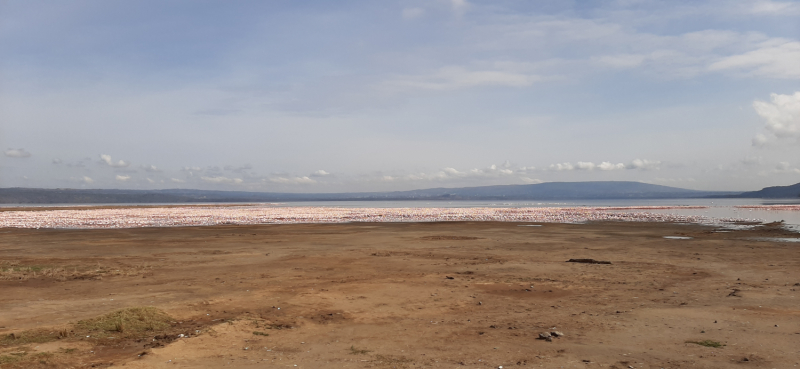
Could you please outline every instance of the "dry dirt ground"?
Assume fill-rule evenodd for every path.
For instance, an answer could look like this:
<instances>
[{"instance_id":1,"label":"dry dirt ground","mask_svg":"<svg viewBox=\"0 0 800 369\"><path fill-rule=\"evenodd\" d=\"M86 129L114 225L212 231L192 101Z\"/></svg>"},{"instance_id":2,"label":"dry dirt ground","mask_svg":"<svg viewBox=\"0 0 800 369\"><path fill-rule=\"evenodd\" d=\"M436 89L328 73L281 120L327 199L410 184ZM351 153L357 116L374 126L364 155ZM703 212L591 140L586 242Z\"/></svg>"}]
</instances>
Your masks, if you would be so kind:
<instances>
[{"instance_id":1,"label":"dry dirt ground","mask_svg":"<svg viewBox=\"0 0 800 369\"><path fill-rule=\"evenodd\" d=\"M99 367L154 368L282 367L297 368L643 368L800 368L800 244L751 240L758 236L798 237L773 226L749 231L716 232L713 228L695 225L628 223L554 224L535 226L492 222L454 223L365 223L86 230L0 229L0 368ZM131 330L127 322L92 331L84 322L122 309L152 306L169 315L164 326L149 325L142 331ZM565 334L550 341L538 338L540 333L557 331ZM604 264L566 262L576 257L612 262ZM663 236L685 236L693 239L667 239Z\"/></svg>"}]
</instances>

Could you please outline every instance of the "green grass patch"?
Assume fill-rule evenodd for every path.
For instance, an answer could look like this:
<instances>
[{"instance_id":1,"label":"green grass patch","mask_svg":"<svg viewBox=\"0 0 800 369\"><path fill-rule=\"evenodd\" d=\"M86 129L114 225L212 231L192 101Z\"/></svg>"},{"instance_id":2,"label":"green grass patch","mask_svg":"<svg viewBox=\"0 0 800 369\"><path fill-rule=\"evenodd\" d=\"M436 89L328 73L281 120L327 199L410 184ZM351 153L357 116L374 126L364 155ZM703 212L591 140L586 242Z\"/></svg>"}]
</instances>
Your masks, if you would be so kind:
<instances>
[{"instance_id":1,"label":"green grass patch","mask_svg":"<svg viewBox=\"0 0 800 369\"><path fill-rule=\"evenodd\" d=\"M686 341L686 343L690 343L699 345L707 347L718 348L725 346L725 345L719 342L711 340L703 340L701 341Z\"/></svg>"},{"instance_id":2,"label":"green grass patch","mask_svg":"<svg viewBox=\"0 0 800 369\"><path fill-rule=\"evenodd\" d=\"M170 327L172 319L169 315L158 309L153 307L135 307L115 311L111 313L95 318L86 320L81 320L74 324L75 331L81 334L100 336L133 337L141 336L147 333L164 330Z\"/></svg>"}]
</instances>

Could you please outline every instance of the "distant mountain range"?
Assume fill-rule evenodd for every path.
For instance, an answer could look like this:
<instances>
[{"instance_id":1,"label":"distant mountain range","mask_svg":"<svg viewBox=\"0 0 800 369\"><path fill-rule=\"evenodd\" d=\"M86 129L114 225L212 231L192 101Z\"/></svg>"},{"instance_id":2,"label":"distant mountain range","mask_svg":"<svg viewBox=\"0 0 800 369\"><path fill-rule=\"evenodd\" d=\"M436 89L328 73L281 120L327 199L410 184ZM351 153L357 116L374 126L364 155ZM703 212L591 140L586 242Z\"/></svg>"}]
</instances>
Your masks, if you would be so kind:
<instances>
[{"instance_id":1,"label":"distant mountain range","mask_svg":"<svg viewBox=\"0 0 800 369\"><path fill-rule=\"evenodd\" d=\"M735 197L750 198L800 198L800 183L796 184L787 186L779 186L767 187L759 191L745 192Z\"/></svg>"},{"instance_id":2,"label":"distant mountain range","mask_svg":"<svg viewBox=\"0 0 800 369\"><path fill-rule=\"evenodd\" d=\"M305 201L392 201L415 200L538 200L653 199L727 197L740 197L797 198L800 194L800 184L781 187L769 187L759 191L742 193L738 192L700 191L637 182L615 181L599 181L595 182L553 182L525 185L506 185L454 188L437 188L406 191L346 193L283 193L173 189L165 190L124 190L76 189L0 188L0 204L99 204L142 203L198 203L221 202L282 202Z\"/></svg>"}]
</instances>

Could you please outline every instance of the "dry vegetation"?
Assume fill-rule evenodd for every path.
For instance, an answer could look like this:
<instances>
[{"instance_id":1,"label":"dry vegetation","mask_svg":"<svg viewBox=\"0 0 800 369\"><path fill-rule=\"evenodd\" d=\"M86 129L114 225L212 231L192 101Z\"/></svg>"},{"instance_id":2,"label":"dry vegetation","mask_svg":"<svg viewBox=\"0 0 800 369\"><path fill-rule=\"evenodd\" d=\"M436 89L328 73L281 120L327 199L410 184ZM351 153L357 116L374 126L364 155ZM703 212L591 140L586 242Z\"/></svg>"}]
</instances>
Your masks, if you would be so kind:
<instances>
[{"instance_id":1,"label":"dry vegetation","mask_svg":"<svg viewBox=\"0 0 800 369\"><path fill-rule=\"evenodd\" d=\"M59 266L47 265L33 265L24 263L18 260L4 260L0 262L0 280L52 279L60 282L77 279L101 279L105 277L118 276L137 276L145 274L153 268L149 265L117 266L109 266L100 264L92 265Z\"/></svg>"}]
</instances>

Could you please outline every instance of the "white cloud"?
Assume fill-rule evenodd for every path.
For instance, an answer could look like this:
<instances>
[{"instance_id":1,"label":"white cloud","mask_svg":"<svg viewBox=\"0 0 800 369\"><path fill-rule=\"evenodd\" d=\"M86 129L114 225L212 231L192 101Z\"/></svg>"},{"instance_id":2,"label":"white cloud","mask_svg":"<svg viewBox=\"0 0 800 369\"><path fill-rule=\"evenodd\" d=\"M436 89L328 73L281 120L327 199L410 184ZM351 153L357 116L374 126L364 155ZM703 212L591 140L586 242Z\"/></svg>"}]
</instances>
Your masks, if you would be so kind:
<instances>
[{"instance_id":1,"label":"white cloud","mask_svg":"<svg viewBox=\"0 0 800 369\"><path fill-rule=\"evenodd\" d=\"M288 178L284 177L270 178L269 181L274 183L289 184L312 184L317 182L307 176L302 177L292 177Z\"/></svg>"},{"instance_id":2,"label":"white cloud","mask_svg":"<svg viewBox=\"0 0 800 369\"><path fill-rule=\"evenodd\" d=\"M452 10L458 15L463 15L463 14L470 6L470 4L465 0L449 0Z\"/></svg>"},{"instance_id":3,"label":"white cloud","mask_svg":"<svg viewBox=\"0 0 800 369\"><path fill-rule=\"evenodd\" d=\"M128 175L116 175L116 180L119 181L123 182L128 180L132 177Z\"/></svg>"},{"instance_id":4,"label":"white cloud","mask_svg":"<svg viewBox=\"0 0 800 369\"><path fill-rule=\"evenodd\" d=\"M627 169L654 170L659 170L661 163L660 161L654 161L643 159L635 159L629 164L624 167Z\"/></svg>"},{"instance_id":5,"label":"white cloud","mask_svg":"<svg viewBox=\"0 0 800 369\"><path fill-rule=\"evenodd\" d=\"M731 70L740 71L748 75L761 76L775 78L800 79L800 42L796 41L782 40L770 40L757 49L742 54L725 57L709 66L709 70L715 71L720 70Z\"/></svg>"},{"instance_id":6,"label":"white cloud","mask_svg":"<svg viewBox=\"0 0 800 369\"><path fill-rule=\"evenodd\" d=\"M81 180L86 184L90 184L94 182L95 181L91 178L87 176L83 176Z\"/></svg>"},{"instance_id":7,"label":"white cloud","mask_svg":"<svg viewBox=\"0 0 800 369\"><path fill-rule=\"evenodd\" d=\"M4 152L5 156L15 158L26 158L31 156L31 153L27 152L24 148L20 148L18 149L9 149Z\"/></svg>"},{"instance_id":8,"label":"white cloud","mask_svg":"<svg viewBox=\"0 0 800 369\"><path fill-rule=\"evenodd\" d=\"M534 184L543 183L543 181L538 179L534 179L527 177L520 177L520 179L524 182L528 184Z\"/></svg>"},{"instance_id":9,"label":"white cloud","mask_svg":"<svg viewBox=\"0 0 800 369\"><path fill-rule=\"evenodd\" d=\"M549 165L548 169L552 171L564 171L583 170L587 171L598 170L606 171L630 169L639 169L643 170L654 169L658 169L660 162L658 161L653 161L638 159L636 159L627 165L621 163L601 162L599 165L592 162L578 162L574 165L568 162Z\"/></svg>"},{"instance_id":10,"label":"white cloud","mask_svg":"<svg viewBox=\"0 0 800 369\"><path fill-rule=\"evenodd\" d=\"M415 8L406 8L402 10L402 17L405 19L415 19L420 17L424 15L425 14L425 10L421 8Z\"/></svg>"},{"instance_id":11,"label":"white cloud","mask_svg":"<svg viewBox=\"0 0 800 369\"><path fill-rule=\"evenodd\" d=\"M775 170L775 172L780 173L785 173L800 174L800 169L791 167L790 163L783 161L785 162L780 162L776 165Z\"/></svg>"},{"instance_id":12,"label":"white cloud","mask_svg":"<svg viewBox=\"0 0 800 369\"><path fill-rule=\"evenodd\" d=\"M646 57L645 55L629 54L619 54L617 55L608 55L596 57L592 58L598 63L613 67L620 68L627 68L638 67L645 61Z\"/></svg>"},{"instance_id":13,"label":"white cloud","mask_svg":"<svg viewBox=\"0 0 800 369\"><path fill-rule=\"evenodd\" d=\"M793 2L783 2L764 0L762 1L758 1L750 2L745 9L747 13L759 15L765 14L768 15L793 15L800 14L800 4Z\"/></svg>"},{"instance_id":14,"label":"white cloud","mask_svg":"<svg viewBox=\"0 0 800 369\"><path fill-rule=\"evenodd\" d=\"M155 166L153 165L144 165L140 167L147 172L151 172L155 173L157 172L161 172L161 170Z\"/></svg>"},{"instance_id":15,"label":"white cloud","mask_svg":"<svg viewBox=\"0 0 800 369\"><path fill-rule=\"evenodd\" d=\"M553 164L549 166L550 171L551 170L558 171L570 171L575 169L575 166L568 162L564 162L566 163Z\"/></svg>"},{"instance_id":16,"label":"white cloud","mask_svg":"<svg viewBox=\"0 0 800 369\"><path fill-rule=\"evenodd\" d=\"M170 181L174 183L185 183L186 181L182 179L174 178L170 178Z\"/></svg>"},{"instance_id":17,"label":"white cloud","mask_svg":"<svg viewBox=\"0 0 800 369\"><path fill-rule=\"evenodd\" d=\"M146 179L150 184L154 184L156 181L150 178L146 178Z\"/></svg>"},{"instance_id":18,"label":"white cloud","mask_svg":"<svg viewBox=\"0 0 800 369\"><path fill-rule=\"evenodd\" d=\"M208 183L223 184L239 184L243 183L243 180L239 178L230 178L222 176L217 176L211 177L203 176L202 175L201 180Z\"/></svg>"},{"instance_id":19,"label":"white cloud","mask_svg":"<svg viewBox=\"0 0 800 369\"><path fill-rule=\"evenodd\" d=\"M789 139L800 140L800 90L791 95L771 94L771 102L755 101L753 106L757 114L765 120L765 128L768 133L779 139ZM763 146L769 143L769 138L763 134L758 134L753 140L753 146Z\"/></svg>"},{"instance_id":20,"label":"white cloud","mask_svg":"<svg viewBox=\"0 0 800 369\"><path fill-rule=\"evenodd\" d=\"M766 135L762 134L763 133L758 133L753 137L752 142L752 146L759 147L764 147L768 145L769 141L769 140Z\"/></svg>"},{"instance_id":21,"label":"white cloud","mask_svg":"<svg viewBox=\"0 0 800 369\"><path fill-rule=\"evenodd\" d=\"M492 86L515 87L527 87L542 79L539 76L512 71L494 70L471 70L461 66L446 66L431 74L413 76L404 76L388 81L387 85L395 88L408 89L439 90L443 91L479 87Z\"/></svg>"},{"instance_id":22,"label":"white cloud","mask_svg":"<svg viewBox=\"0 0 800 369\"><path fill-rule=\"evenodd\" d=\"M120 160L114 163L110 155L105 154L101 154L100 157L100 163L116 168L122 168L127 167L131 164L130 163Z\"/></svg>"},{"instance_id":23,"label":"white cloud","mask_svg":"<svg viewBox=\"0 0 800 369\"><path fill-rule=\"evenodd\" d=\"M597 166L598 169L606 171L614 170L618 170L625 169L625 165L621 163L613 164L609 162L603 162L598 165Z\"/></svg>"},{"instance_id":24,"label":"white cloud","mask_svg":"<svg viewBox=\"0 0 800 369\"><path fill-rule=\"evenodd\" d=\"M330 173L324 170L321 169L316 171L311 174L312 177L322 177L330 175Z\"/></svg>"},{"instance_id":25,"label":"white cloud","mask_svg":"<svg viewBox=\"0 0 800 369\"><path fill-rule=\"evenodd\" d=\"M695 179L690 177L686 177L688 178L657 178L653 179L653 182L662 183L674 183L679 182L677 183L684 182L695 182Z\"/></svg>"}]
</instances>

